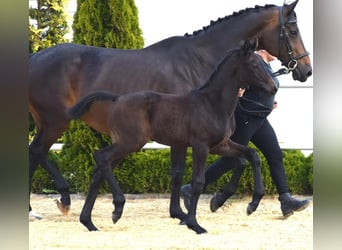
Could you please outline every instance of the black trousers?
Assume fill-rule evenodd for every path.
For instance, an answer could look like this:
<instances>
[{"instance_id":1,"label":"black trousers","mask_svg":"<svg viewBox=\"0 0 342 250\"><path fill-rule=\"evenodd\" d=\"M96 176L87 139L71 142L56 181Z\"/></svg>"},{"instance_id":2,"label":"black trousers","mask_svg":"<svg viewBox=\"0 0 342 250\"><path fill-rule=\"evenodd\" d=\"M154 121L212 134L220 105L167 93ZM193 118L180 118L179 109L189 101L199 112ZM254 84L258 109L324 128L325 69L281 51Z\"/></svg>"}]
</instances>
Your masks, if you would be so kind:
<instances>
[{"instance_id":1,"label":"black trousers","mask_svg":"<svg viewBox=\"0 0 342 250\"><path fill-rule=\"evenodd\" d=\"M250 141L262 152L266 159L270 168L270 173L277 190L278 194L289 192L283 161L283 155L276 136L274 129L266 118L248 114L242 111L241 111L238 106L235 112L236 126L235 131L231 138L234 141L245 146ZM226 172L233 169L243 163L240 159L229 157L221 157L220 159L209 166L205 174L205 187L209 184L215 181Z\"/></svg>"}]
</instances>

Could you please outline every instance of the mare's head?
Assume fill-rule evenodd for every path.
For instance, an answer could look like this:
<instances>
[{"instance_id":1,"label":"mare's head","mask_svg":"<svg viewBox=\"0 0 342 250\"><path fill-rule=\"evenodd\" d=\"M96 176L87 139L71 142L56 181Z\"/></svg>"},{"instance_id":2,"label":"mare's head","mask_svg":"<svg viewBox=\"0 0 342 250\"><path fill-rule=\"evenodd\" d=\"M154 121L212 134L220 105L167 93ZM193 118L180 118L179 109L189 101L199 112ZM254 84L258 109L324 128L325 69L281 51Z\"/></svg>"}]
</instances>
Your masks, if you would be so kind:
<instances>
[{"instance_id":1,"label":"mare's head","mask_svg":"<svg viewBox=\"0 0 342 250\"><path fill-rule=\"evenodd\" d=\"M281 6L276 8L269 8L273 13L273 18L268 19L269 24L269 28L264 30L261 35L262 39L260 40L259 49L265 48L265 49L278 58L287 69L292 72L292 76L294 80L305 82L308 77L312 75L312 68L309 54L305 49L299 29L297 25L297 18L294 10L299 0L296 1L288 5Z\"/></svg>"},{"instance_id":2,"label":"mare's head","mask_svg":"<svg viewBox=\"0 0 342 250\"><path fill-rule=\"evenodd\" d=\"M271 94L275 94L277 91L277 87L272 77L266 68L265 64L260 56L255 53L257 45L255 41L246 40L239 49L233 49L231 56L233 60L229 63L234 69L235 80L238 81L238 87L243 88L247 88L247 85L254 86L263 90Z\"/></svg>"}]
</instances>

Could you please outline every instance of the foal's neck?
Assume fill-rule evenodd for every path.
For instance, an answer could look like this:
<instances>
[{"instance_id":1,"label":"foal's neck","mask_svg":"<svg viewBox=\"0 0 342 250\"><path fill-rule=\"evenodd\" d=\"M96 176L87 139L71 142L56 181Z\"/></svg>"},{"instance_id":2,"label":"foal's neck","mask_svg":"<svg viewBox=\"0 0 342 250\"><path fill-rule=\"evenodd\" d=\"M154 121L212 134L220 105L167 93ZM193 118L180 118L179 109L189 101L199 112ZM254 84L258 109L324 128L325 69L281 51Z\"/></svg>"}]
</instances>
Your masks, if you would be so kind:
<instances>
[{"instance_id":1,"label":"foal's neck","mask_svg":"<svg viewBox=\"0 0 342 250\"><path fill-rule=\"evenodd\" d=\"M239 81L235 78L233 73L233 69L231 67L227 71L226 69L222 69L214 73L211 77L208 82L198 89L201 97L200 98L206 99L212 106L215 111L229 116L235 110L238 99Z\"/></svg>"}]
</instances>

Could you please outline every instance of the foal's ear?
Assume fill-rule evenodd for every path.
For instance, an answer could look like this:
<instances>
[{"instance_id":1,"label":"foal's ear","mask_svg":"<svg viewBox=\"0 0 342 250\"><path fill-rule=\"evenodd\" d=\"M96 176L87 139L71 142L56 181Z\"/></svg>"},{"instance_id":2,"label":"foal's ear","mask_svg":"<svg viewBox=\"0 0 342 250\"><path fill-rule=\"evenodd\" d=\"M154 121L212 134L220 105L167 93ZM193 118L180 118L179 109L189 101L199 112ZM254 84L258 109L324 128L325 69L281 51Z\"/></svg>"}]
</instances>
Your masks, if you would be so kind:
<instances>
[{"instance_id":1,"label":"foal's ear","mask_svg":"<svg viewBox=\"0 0 342 250\"><path fill-rule=\"evenodd\" d=\"M256 50L257 46L257 39L254 39L250 40L245 40L245 42L244 42L242 47L245 54L247 54L252 51L254 52Z\"/></svg>"}]
</instances>

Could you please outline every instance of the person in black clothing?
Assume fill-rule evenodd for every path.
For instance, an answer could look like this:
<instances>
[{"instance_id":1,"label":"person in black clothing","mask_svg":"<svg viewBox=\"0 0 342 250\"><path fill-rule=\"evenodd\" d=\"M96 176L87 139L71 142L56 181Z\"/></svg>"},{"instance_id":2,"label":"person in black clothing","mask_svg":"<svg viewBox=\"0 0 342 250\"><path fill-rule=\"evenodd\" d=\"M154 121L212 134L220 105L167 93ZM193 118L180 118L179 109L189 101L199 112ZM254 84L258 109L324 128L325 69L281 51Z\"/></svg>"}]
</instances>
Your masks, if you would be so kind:
<instances>
[{"instance_id":1,"label":"person in black clothing","mask_svg":"<svg viewBox=\"0 0 342 250\"><path fill-rule=\"evenodd\" d=\"M236 127L231 139L236 142L246 146L250 140L262 152L266 159L270 168L270 172L278 193L282 212L284 217L292 215L294 211L300 211L306 208L309 204L308 200L299 201L291 196L283 163L283 155L274 130L267 118L267 117L277 105L274 95L270 95L253 87L249 87L244 90L240 90L239 95L239 102L235 111ZM245 166L245 160L238 158L226 157L222 157L209 166L205 173L205 183L204 188L209 184L215 181L225 173L231 170L238 172L238 179L232 179L231 182L235 182L236 187ZM214 195L210 203L210 208L213 213L223 205L226 200L235 192L235 188L227 189L223 193ZM259 50L255 52L264 60L266 69L272 74L274 74L269 62L277 59L265 50ZM191 184L188 184L181 187L181 196L184 200L184 206L188 209L190 204ZM273 77L278 88L280 83L277 78ZM246 211L249 214L254 211Z\"/></svg>"}]
</instances>

